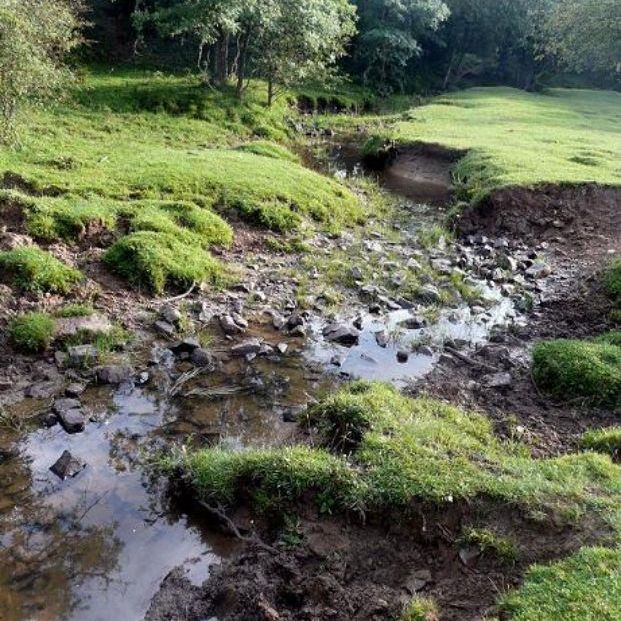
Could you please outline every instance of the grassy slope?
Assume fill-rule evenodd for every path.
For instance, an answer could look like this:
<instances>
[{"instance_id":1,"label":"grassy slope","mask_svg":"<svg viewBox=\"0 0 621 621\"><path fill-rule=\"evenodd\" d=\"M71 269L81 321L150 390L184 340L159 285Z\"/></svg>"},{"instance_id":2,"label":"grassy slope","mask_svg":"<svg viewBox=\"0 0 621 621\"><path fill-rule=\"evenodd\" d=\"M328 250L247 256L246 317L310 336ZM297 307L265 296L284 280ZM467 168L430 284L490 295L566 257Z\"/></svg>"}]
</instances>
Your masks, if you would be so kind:
<instances>
[{"instance_id":1,"label":"grassy slope","mask_svg":"<svg viewBox=\"0 0 621 621\"><path fill-rule=\"evenodd\" d=\"M395 132L397 140L405 142L418 141L438 143L457 149L469 149L469 154L457 165L456 174L475 195L494 187L514 184L529 185L545 182L593 182L621 185L621 94L613 92L557 89L544 94L533 94L509 88L478 88L436 98L429 105L411 110L404 121L397 124Z\"/></svg>"}]
</instances>

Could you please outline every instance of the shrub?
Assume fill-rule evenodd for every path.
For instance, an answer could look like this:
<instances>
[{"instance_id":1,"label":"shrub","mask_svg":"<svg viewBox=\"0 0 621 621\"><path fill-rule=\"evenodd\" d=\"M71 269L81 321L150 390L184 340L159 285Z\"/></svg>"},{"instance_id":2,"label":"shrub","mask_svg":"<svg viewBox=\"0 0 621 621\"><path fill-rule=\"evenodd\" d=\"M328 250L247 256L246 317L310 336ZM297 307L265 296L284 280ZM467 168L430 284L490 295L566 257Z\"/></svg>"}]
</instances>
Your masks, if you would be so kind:
<instances>
[{"instance_id":1,"label":"shrub","mask_svg":"<svg viewBox=\"0 0 621 621\"><path fill-rule=\"evenodd\" d=\"M220 264L205 250L191 246L172 234L147 231L140 231L129 235L116 242L105 254L105 260L111 270L127 279L133 285L147 287L156 293L161 293L168 287L189 287L192 283L211 282L220 282L222 272Z\"/></svg>"},{"instance_id":2,"label":"shrub","mask_svg":"<svg viewBox=\"0 0 621 621\"><path fill-rule=\"evenodd\" d=\"M32 312L20 316L13 320L9 327L9 333L14 346L21 351L28 353L38 353L43 351L48 348L52 341L55 329L55 324L53 319L46 313Z\"/></svg>"},{"instance_id":3,"label":"shrub","mask_svg":"<svg viewBox=\"0 0 621 621\"><path fill-rule=\"evenodd\" d=\"M585 548L570 558L547 566L538 565L529 569L523 586L516 592L504 598L501 605L512 621L614 621L621 618L621 549Z\"/></svg>"},{"instance_id":4,"label":"shrub","mask_svg":"<svg viewBox=\"0 0 621 621\"><path fill-rule=\"evenodd\" d=\"M621 260L615 260L605 272L604 279L604 284L607 291L612 298L621 303Z\"/></svg>"},{"instance_id":5,"label":"shrub","mask_svg":"<svg viewBox=\"0 0 621 621\"><path fill-rule=\"evenodd\" d=\"M610 427L608 428L588 431L583 435L581 445L583 449L597 452L607 454L617 460L621 457L621 427Z\"/></svg>"},{"instance_id":6,"label":"shrub","mask_svg":"<svg viewBox=\"0 0 621 621\"><path fill-rule=\"evenodd\" d=\"M67 293L81 277L81 272L63 263L48 253L36 247L25 247L6 252L0 254L0 266L13 284L23 290L58 293Z\"/></svg>"},{"instance_id":7,"label":"shrub","mask_svg":"<svg viewBox=\"0 0 621 621\"><path fill-rule=\"evenodd\" d=\"M621 397L621 348L604 341L600 342L567 340L558 340L541 343L536 346L533 355L534 364L533 371L536 384L557 398L564 399L582 397L594 403L609 404L616 405Z\"/></svg>"}]
</instances>

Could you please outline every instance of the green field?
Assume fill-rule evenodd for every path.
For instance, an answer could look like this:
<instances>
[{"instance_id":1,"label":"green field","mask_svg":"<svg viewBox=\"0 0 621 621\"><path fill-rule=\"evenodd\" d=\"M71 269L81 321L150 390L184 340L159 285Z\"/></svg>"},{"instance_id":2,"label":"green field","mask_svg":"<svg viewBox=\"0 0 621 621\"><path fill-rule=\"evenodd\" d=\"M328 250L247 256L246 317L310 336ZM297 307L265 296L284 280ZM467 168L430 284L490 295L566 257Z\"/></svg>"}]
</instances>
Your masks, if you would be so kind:
<instances>
[{"instance_id":1,"label":"green field","mask_svg":"<svg viewBox=\"0 0 621 621\"><path fill-rule=\"evenodd\" d=\"M509 88L478 88L436 98L428 105L408 111L407 118L396 125L395 136L398 141L408 143L416 141L441 144L456 149L468 150L468 154L455 169L455 177L467 186L474 196L499 186L539 184L543 182L564 183L598 182L604 184L621 185L621 94L613 92L580 90L552 90L542 94L533 94Z\"/></svg>"}]
</instances>

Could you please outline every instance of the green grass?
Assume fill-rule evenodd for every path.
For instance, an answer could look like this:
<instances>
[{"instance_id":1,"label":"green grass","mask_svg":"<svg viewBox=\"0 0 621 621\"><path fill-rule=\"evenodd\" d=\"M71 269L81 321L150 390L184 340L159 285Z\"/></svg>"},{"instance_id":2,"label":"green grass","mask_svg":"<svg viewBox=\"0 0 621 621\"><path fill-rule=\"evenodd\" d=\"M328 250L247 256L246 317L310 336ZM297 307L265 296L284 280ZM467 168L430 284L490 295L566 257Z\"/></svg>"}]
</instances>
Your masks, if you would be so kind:
<instances>
[{"instance_id":1,"label":"green grass","mask_svg":"<svg viewBox=\"0 0 621 621\"><path fill-rule=\"evenodd\" d=\"M3 273L3 278L22 290L26 291L60 293L66 293L83 277L79 271L63 263L48 253L36 247L25 247L14 250L0 253L0 268Z\"/></svg>"},{"instance_id":2,"label":"green grass","mask_svg":"<svg viewBox=\"0 0 621 621\"><path fill-rule=\"evenodd\" d=\"M14 319L9 325L9 334L12 342L15 348L25 353L38 353L46 350L52 342L55 328L55 323L52 317L45 313L36 312L32 312L20 316Z\"/></svg>"},{"instance_id":3,"label":"green grass","mask_svg":"<svg viewBox=\"0 0 621 621\"><path fill-rule=\"evenodd\" d=\"M257 449L239 452L216 448L199 450L166 465L173 470L179 466L200 497L211 501L232 504L242 499L257 503L260 508L283 511L315 495L320 509L371 512L388 510L406 512L417 501L430 501L440 504L474 500L483 497L521 509L534 516L553 516L575 523L587 514L619 527L618 507L621 500L621 469L606 456L590 453L573 454L551 459L533 460L527 447L519 443L501 441L495 436L489 419L431 399L409 399L387 385L358 382L324 399L310 413L310 419L318 428L324 446L319 448Z\"/></svg>"},{"instance_id":4,"label":"green grass","mask_svg":"<svg viewBox=\"0 0 621 621\"><path fill-rule=\"evenodd\" d=\"M615 405L621 401L621 347L613 344L614 334L601 337L596 341L560 340L538 343L533 352L533 376L538 386L556 398L563 399L582 398L596 404Z\"/></svg>"},{"instance_id":5,"label":"green grass","mask_svg":"<svg viewBox=\"0 0 621 621\"><path fill-rule=\"evenodd\" d=\"M105 253L105 261L112 271L125 278L133 285L150 290L155 293L161 293L168 287L186 289L194 283L221 283L223 279L223 267L206 250L186 244L184 239L167 232L140 231L121 238Z\"/></svg>"},{"instance_id":6,"label":"green grass","mask_svg":"<svg viewBox=\"0 0 621 621\"><path fill-rule=\"evenodd\" d=\"M606 290L610 297L621 305L621 260L615 260L606 270L604 276L604 285Z\"/></svg>"},{"instance_id":7,"label":"green grass","mask_svg":"<svg viewBox=\"0 0 621 621\"><path fill-rule=\"evenodd\" d=\"M621 427L611 427L607 428L587 431L582 437L581 446L583 449L610 455L613 459L618 460L621 455Z\"/></svg>"},{"instance_id":8,"label":"green grass","mask_svg":"<svg viewBox=\"0 0 621 621\"><path fill-rule=\"evenodd\" d=\"M253 154L296 163L300 163L300 158L295 154L285 147L276 143L268 141L257 140L239 146L237 150Z\"/></svg>"},{"instance_id":9,"label":"green grass","mask_svg":"<svg viewBox=\"0 0 621 621\"><path fill-rule=\"evenodd\" d=\"M438 608L435 602L428 598L419 596L414 598L406 607L399 621L439 621L440 617Z\"/></svg>"},{"instance_id":10,"label":"green grass","mask_svg":"<svg viewBox=\"0 0 621 621\"><path fill-rule=\"evenodd\" d=\"M519 551L515 543L509 539L499 535L490 529L467 527L460 538L460 543L478 547L483 555L509 563L514 563L519 557Z\"/></svg>"},{"instance_id":11,"label":"green grass","mask_svg":"<svg viewBox=\"0 0 621 621\"><path fill-rule=\"evenodd\" d=\"M70 318L87 317L92 315L95 313L95 309L92 306L83 304L68 304L60 309L54 313L54 316L60 318Z\"/></svg>"},{"instance_id":12,"label":"green grass","mask_svg":"<svg viewBox=\"0 0 621 621\"><path fill-rule=\"evenodd\" d=\"M504 598L502 602L502 608L511 621L618 621L621 617L621 549L585 548L570 558L547 566L534 566L528 571L524 584L520 590Z\"/></svg>"}]
</instances>

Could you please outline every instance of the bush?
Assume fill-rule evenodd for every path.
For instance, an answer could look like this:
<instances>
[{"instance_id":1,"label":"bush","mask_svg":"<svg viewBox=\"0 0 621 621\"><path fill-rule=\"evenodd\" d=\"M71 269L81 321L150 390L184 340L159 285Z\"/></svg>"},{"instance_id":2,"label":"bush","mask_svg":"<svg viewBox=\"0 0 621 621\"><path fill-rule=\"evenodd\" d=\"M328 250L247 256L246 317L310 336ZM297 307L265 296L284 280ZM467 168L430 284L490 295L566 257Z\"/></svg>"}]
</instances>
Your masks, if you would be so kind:
<instances>
[{"instance_id":1,"label":"bush","mask_svg":"<svg viewBox=\"0 0 621 621\"><path fill-rule=\"evenodd\" d=\"M9 327L9 334L14 345L17 349L26 353L38 353L47 349L52 342L55 329L55 324L53 319L46 313L32 312L20 316L13 320Z\"/></svg>"},{"instance_id":2,"label":"bush","mask_svg":"<svg viewBox=\"0 0 621 621\"><path fill-rule=\"evenodd\" d=\"M533 566L527 573L524 584L520 590L504 598L501 605L512 621L615 621L621 618L621 549L585 548L569 559L547 566Z\"/></svg>"},{"instance_id":3,"label":"bush","mask_svg":"<svg viewBox=\"0 0 621 621\"><path fill-rule=\"evenodd\" d=\"M133 285L146 287L157 293L161 293L168 287L188 288L193 283L211 282L215 283L221 281L222 269L220 265L207 251L187 244L182 240L172 234L147 231L140 231L129 235L116 242L105 254L105 260L111 270L127 279Z\"/></svg>"},{"instance_id":4,"label":"bush","mask_svg":"<svg viewBox=\"0 0 621 621\"><path fill-rule=\"evenodd\" d=\"M77 270L66 265L48 253L36 247L25 247L6 252L0 254L0 267L13 285L27 291L32 291L58 293L67 293L75 283L81 279L81 273Z\"/></svg>"},{"instance_id":5,"label":"bush","mask_svg":"<svg viewBox=\"0 0 621 621\"><path fill-rule=\"evenodd\" d=\"M621 398L621 348L606 341L595 342L591 341L559 340L541 343L535 347L533 355L534 364L533 368L534 378L538 386L559 399L584 398L593 403L615 405Z\"/></svg>"}]
</instances>

